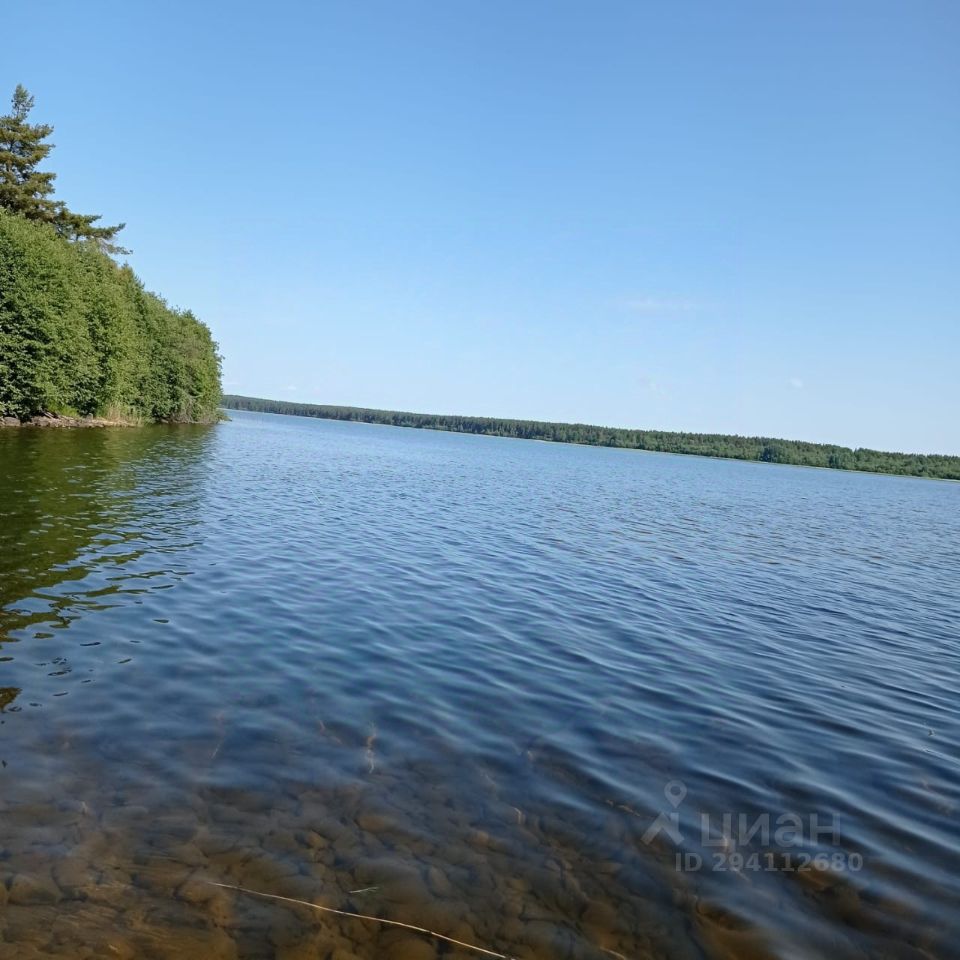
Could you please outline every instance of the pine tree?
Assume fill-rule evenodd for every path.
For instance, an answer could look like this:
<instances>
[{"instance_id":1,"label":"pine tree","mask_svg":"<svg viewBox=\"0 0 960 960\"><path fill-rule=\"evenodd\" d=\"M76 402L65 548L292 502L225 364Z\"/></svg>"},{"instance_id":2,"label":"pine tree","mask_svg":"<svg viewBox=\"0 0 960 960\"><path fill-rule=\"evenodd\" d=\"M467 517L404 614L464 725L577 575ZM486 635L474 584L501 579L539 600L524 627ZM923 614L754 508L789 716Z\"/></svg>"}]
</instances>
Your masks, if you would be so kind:
<instances>
[{"instance_id":1,"label":"pine tree","mask_svg":"<svg viewBox=\"0 0 960 960\"><path fill-rule=\"evenodd\" d=\"M60 235L69 240L92 240L107 253L129 253L113 241L124 225L96 226L100 216L73 213L64 203L53 198L55 173L37 170L55 145L45 142L54 129L48 124L30 124L27 119L35 103L34 97L19 83L13 93L11 113L0 117L0 205L28 219L41 221L52 225Z\"/></svg>"}]
</instances>

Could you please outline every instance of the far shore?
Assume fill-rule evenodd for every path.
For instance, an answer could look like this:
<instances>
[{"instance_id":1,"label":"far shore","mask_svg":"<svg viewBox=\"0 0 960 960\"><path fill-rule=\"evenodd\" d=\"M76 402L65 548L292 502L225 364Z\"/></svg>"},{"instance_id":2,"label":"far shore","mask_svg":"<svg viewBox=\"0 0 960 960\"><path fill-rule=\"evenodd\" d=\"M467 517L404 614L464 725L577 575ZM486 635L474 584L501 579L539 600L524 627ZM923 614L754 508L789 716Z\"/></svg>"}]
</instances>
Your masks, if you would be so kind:
<instances>
[{"instance_id":1,"label":"far shore","mask_svg":"<svg viewBox=\"0 0 960 960\"><path fill-rule=\"evenodd\" d=\"M227 394L221 400L226 409L378 424L399 427L614 448L742 461L823 468L842 471L940 479L960 480L960 456L895 452L766 437L623 428L584 424L459 415L430 414L274 400Z\"/></svg>"}]
</instances>

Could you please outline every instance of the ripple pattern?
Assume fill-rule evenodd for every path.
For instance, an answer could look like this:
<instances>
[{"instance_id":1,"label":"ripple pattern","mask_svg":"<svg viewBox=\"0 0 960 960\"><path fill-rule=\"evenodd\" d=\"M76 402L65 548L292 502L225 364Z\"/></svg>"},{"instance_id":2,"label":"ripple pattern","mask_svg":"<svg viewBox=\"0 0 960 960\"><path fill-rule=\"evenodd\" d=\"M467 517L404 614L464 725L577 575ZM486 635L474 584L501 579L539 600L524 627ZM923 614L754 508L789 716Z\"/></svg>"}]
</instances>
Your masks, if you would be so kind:
<instances>
[{"instance_id":1,"label":"ripple pattern","mask_svg":"<svg viewBox=\"0 0 960 960\"><path fill-rule=\"evenodd\" d=\"M949 958L960 935L960 487L954 484L234 412L232 422L215 427L0 434L0 907L0 957L413 958L478 956L427 936L212 887L212 880L423 927L520 958Z\"/></svg>"}]
</instances>

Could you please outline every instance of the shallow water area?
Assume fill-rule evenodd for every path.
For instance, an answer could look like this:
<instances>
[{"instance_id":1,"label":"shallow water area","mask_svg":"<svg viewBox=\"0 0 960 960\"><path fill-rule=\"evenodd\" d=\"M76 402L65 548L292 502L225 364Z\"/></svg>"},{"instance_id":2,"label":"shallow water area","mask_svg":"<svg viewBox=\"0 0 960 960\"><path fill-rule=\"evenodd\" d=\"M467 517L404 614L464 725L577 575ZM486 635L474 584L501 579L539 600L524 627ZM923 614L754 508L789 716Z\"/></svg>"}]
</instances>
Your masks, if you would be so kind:
<instances>
[{"instance_id":1,"label":"shallow water area","mask_svg":"<svg viewBox=\"0 0 960 960\"><path fill-rule=\"evenodd\" d=\"M282 897L422 928L502 955L523 958L957 957L960 893L960 485L235 412L232 422L213 426L0 433L0 958L465 958L485 955L416 930L311 909Z\"/></svg>"}]
</instances>

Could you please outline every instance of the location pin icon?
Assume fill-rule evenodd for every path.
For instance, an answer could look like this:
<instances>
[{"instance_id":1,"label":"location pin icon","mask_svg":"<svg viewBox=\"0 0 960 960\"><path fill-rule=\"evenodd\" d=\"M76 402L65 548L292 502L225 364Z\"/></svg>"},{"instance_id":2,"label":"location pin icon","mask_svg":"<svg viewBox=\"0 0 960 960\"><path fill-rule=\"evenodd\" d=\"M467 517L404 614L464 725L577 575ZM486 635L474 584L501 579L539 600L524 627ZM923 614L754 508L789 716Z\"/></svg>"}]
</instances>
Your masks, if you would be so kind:
<instances>
[{"instance_id":1,"label":"location pin icon","mask_svg":"<svg viewBox=\"0 0 960 960\"><path fill-rule=\"evenodd\" d=\"M683 801L687 793L687 789L684 783L679 780L672 780L666 784L664 791L664 795L671 805L675 808Z\"/></svg>"}]
</instances>

